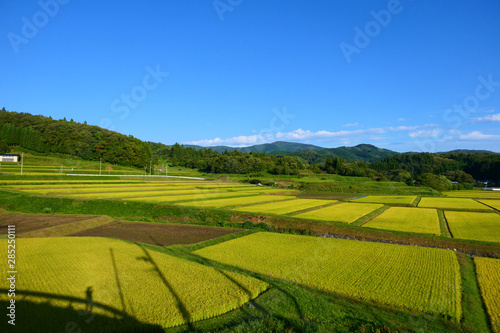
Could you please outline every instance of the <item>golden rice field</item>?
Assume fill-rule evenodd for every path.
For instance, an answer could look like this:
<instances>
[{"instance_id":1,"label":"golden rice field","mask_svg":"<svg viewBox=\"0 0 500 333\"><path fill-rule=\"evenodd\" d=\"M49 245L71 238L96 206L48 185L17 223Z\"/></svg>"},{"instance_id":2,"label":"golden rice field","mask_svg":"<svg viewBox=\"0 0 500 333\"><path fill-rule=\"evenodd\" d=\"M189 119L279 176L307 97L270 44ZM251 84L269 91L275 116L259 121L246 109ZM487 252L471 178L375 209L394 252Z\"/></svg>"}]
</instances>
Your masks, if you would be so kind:
<instances>
[{"instance_id":1,"label":"golden rice field","mask_svg":"<svg viewBox=\"0 0 500 333\"><path fill-rule=\"evenodd\" d=\"M422 197L417 207L426 208L448 209L469 210L491 210L491 208L484 205L472 199L466 198L453 198L431 197Z\"/></svg>"},{"instance_id":2,"label":"golden rice field","mask_svg":"<svg viewBox=\"0 0 500 333\"><path fill-rule=\"evenodd\" d=\"M28 193L44 194L65 195L72 194L76 195L80 194L103 193L109 192L144 191L171 190L179 190L186 189L197 190L194 186L187 185L187 186L141 186L140 185L132 186L129 183L128 186L110 187L109 186L103 187L86 187L74 188L70 187L62 188L31 189L19 189Z\"/></svg>"},{"instance_id":3,"label":"golden rice field","mask_svg":"<svg viewBox=\"0 0 500 333\"><path fill-rule=\"evenodd\" d=\"M318 209L300 214L294 215L294 217L327 221L331 222L335 222L352 223L364 216L382 207L382 204L360 203L342 203L332 206Z\"/></svg>"},{"instance_id":4,"label":"golden rice field","mask_svg":"<svg viewBox=\"0 0 500 333\"><path fill-rule=\"evenodd\" d=\"M17 262L17 296L23 302L44 303L48 302L52 307L63 308L71 307L76 310L84 311L88 297L87 293L90 287L94 314L112 317L117 315L124 316L131 316L144 323L159 325L165 328L205 319L219 315L237 308L258 295L267 288L267 284L257 279L230 272L223 272L216 269L146 249L140 246L116 240L90 237L84 238L52 238L17 239L17 257L22 259ZM7 253L7 240L0 240L0 253ZM3 272L7 272L7 260L1 260L0 265ZM0 286L5 289L7 285L7 279L2 279ZM31 315L18 313L19 317L27 320ZM7 294L1 293L0 300L7 301ZM64 323L72 318L55 318ZM52 327L44 331L61 331ZM45 293L31 296L30 292ZM45 320L41 325L49 324L50 320Z\"/></svg>"},{"instance_id":5,"label":"golden rice field","mask_svg":"<svg viewBox=\"0 0 500 333\"><path fill-rule=\"evenodd\" d=\"M442 192L442 194L452 197L457 197L478 198L495 198L500 199L500 191L480 190L455 190L457 191L452 191Z\"/></svg>"},{"instance_id":6,"label":"golden rice field","mask_svg":"<svg viewBox=\"0 0 500 333\"><path fill-rule=\"evenodd\" d=\"M467 212L449 211L445 211L445 216L452 235L455 238L475 240L491 242L500 242L500 215L493 213Z\"/></svg>"},{"instance_id":7,"label":"golden rice field","mask_svg":"<svg viewBox=\"0 0 500 333\"><path fill-rule=\"evenodd\" d=\"M366 227L398 231L420 233L424 233L436 235L441 235L438 213L435 209L423 208L397 207L392 207L363 225Z\"/></svg>"},{"instance_id":8,"label":"golden rice field","mask_svg":"<svg viewBox=\"0 0 500 333\"><path fill-rule=\"evenodd\" d=\"M357 202L364 203L377 203L391 205L391 204L400 205L411 205L414 201L416 198L416 196L381 196L369 195L371 196L367 196L360 198L359 198L352 200L354 202L359 203Z\"/></svg>"},{"instance_id":9,"label":"golden rice field","mask_svg":"<svg viewBox=\"0 0 500 333\"><path fill-rule=\"evenodd\" d=\"M495 208L495 209L500 211L500 200L496 200L492 199L490 200L486 199L482 199L484 200L478 200L482 203L491 207Z\"/></svg>"},{"instance_id":10,"label":"golden rice field","mask_svg":"<svg viewBox=\"0 0 500 333\"><path fill-rule=\"evenodd\" d=\"M224 192L216 190L208 190L186 189L177 190L175 189L167 189L165 190L143 191L124 191L114 192L92 193L61 194L60 196L71 198L81 198L96 199L119 198L148 197L149 196L172 196L177 198L181 197L186 194L201 194L199 195L208 194L219 194L228 193L233 196L238 195L233 192Z\"/></svg>"},{"instance_id":11,"label":"golden rice field","mask_svg":"<svg viewBox=\"0 0 500 333\"><path fill-rule=\"evenodd\" d=\"M496 333L500 333L500 259L476 257L474 259L476 266L477 277L481 292L487 311L489 315L493 331Z\"/></svg>"},{"instance_id":12,"label":"golden rice field","mask_svg":"<svg viewBox=\"0 0 500 333\"><path fill-rule=\"evenodd\" d=\"M331 204L337 202L337 200L306 199L293 199L295 200L281 201L283 202L268 203L238 208L232 209L238 211L255 213L270 214L287 214L307 209L321 206Z\"/></svg>"},{"instance_id":13,"label":"golden rice field","mask_svg":"<svg viewBox=\"0 0 500 333\"><path fill-rule=\"evenodd\" d=\"M302 284L356 298L373 301L413 311L446 315L459 321L461 316L461 297L459 264L454 252L450 250L345 240L270 233L256 233L199 250L194 253L206 258L276 278L289 280Z\"/></svg>"},{"instance_id":14,"label":"golden rice field","mask_svg":"<svg viewBox=\"0 0 500 333\"><path fill-rule=\"evenodd\" d=\"M265 202L270 202L284 200L290 200L296 198L292 196L274 195L255 195L253 196L239 197L219 199L214 199L198 201L182 202L176 204L178 205L196 207L206 207L219 208L253 204Z\"/></svg>"},{"instance_id":15,"label":"golden rice field","mask_svg":"<svg viewBox=\"0 0 500 333\"><path fill-rule=\"evenodd\" d=\"M137 195L132 198L126 198L127 201L132 200L136 201L159 202L170 202L200 200L219 198L239 197L248 196L258 196L262 194L255 192L249 191L247 192L210 192L191 194L175 195L153 196L147 196L141 197Z\"/></svg>"}]
</instances>

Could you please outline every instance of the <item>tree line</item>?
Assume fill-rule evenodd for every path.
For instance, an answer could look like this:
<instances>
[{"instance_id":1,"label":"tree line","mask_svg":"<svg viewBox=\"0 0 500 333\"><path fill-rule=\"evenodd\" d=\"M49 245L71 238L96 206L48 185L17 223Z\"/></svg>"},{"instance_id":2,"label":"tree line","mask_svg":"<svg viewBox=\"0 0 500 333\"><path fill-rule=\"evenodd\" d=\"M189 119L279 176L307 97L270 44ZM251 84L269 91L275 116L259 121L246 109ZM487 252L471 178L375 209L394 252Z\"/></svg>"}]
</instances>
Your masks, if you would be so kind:
<instances>
[{"instance_id":1,"label":"tree line","mask_svg":"<svg viewBox=\"0 0 500 333\"><path fill-rule=\"evenodd\" d=\"M136 138L98 127L76 122L72 120L68 121L65 119L57 120L39 115L35 116L27 113L9 112L3 108L0 112L0 142L8 146L19 146L40 153L59 153L77 156L85 160L98 160L102 157L102 161L125 166L142 167L149 165L152 156L149 144Z\"/></svg>"}]
</instances>

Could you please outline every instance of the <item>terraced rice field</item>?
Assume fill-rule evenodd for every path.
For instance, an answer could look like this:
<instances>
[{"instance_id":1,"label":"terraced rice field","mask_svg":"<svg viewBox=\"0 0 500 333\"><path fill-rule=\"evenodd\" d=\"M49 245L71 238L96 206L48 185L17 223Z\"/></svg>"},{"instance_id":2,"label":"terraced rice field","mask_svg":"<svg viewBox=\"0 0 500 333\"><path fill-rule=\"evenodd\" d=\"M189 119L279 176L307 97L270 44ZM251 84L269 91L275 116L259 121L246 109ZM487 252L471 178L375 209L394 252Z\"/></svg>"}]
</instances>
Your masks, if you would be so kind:
<instances>
[{"instance_id":1,"label":"terraced rice field","mask_svg":"<svg viewBox=\"0 0 500 333\"><path fill-rule=\"evenodd\" d=\"M493 213L465 212L445 211L445 216L452 234L454 238L466 239L493 242L500 242L500 215Z\"/></svg>"},{"instance_id":2,"label":"terraced rice field","mask_svg":"<svg viewBox=\"0 0 500 333\"><path fill-rule=\"evenodd\" d=\"M255 192L250 191L248 192L210 192L193 194L175 195L154 196L140 197L136 195L134 198L126 198L127 202L129 200L143 201L152 202L176 202L187 201L202 200L220 198L238 197L253 196L259 196L262 194Z\"/></svg>"},{"instance_id":3,"label":"terraced rice field","mask_svg":"<svg viewBox=\"0 0 500 333\"><path fill-rule=\"evenodd\" d=\"M482 203L486 205L494 208L495 209L500 211L500 200L496 200L492 199L493 200L484 199L486 200L478 200Z\"/></svg>"},{"instance_id":4,"label":"terraced rice field","mask_svg":"<svg viewBox=\"0 0 500 333\"><path fill-rule=\"evenodd\" d=\"M360 203L377 203L391 205L391 204L398 205L410 205L415 201L416 197L417 196L374 196L370 195L352 200L353 202Z\"/></svg>"},{"instance_id":5,"label":"terraced rice field","mask_svg":"<svg viewBox=\"0 0 500 333\"><path fill-rule=\"evenodd\" d=\"M245 207L238 208L232 209L238 211L255 213L268 214L274 214L279 215L292 213L298 211L330 204L337 202L337 200L331 200L309 199L295 199L286 201L271 203L262 204Z\"/></svg>"},{"instance_id":6,"label":"terraced rice field","mask_svg":"<svg viewBox=\"0 0 500 333\"><path fill-rule=\"evenodd\" d=\"M382 207L382 204L360 203L342 203L333 206L322 208L315 210L295 215L294 217L334 222L352 223L364 216Z\"/></svg>"},{"instance_id":7,"label":"terraced rice field","mask_svg":"<svg viewBox=\"0 0 500 333\"><path fill-rule=\"evenodd\" d=\"M219 208L236 206L253 204L265 202L270 202L284 200L290 200L296 198L292 196L272 195L255 195L253 196L242 197L238 197L223 199L217 199L207 200L188 202L181 202L176 205L199 207L206 207Z\"/></svg>"},{"instance_id":8,"label":"terraced rice field","mask_svg":"<svg viewBox=\"0 0 500 333\"><path fill-rule=\"evenodd\" d=\"M462 210L491 210L491 208L484 205L472 199L464 198L452 198L430 197L422 197L417 207L426 208L451 209Z\"/></svg>"},{"instance_id":9,"label":"terraced rice field","mask_svg":"<svg viewBox=\"0 0 500 333\"><path fill-rule=\"evenodd\" d=\"M440 235L441 234L438 215L436 209L420 208L398 207L392 207L363 225L366 227L398 231L420 233L424 233L436 235Z\"/></svg>"},{"instance_id":10,"label":"terraced rice field","mask_svg":"<svg viewBox=\"0 0 500 333\"><path fill-rule=\"evenodd\" d=\"M500 333L500 259L478 257L474 257L474 261L476 265L477 278L481 291L482 297L486 306L487 311L489 315L493 331L496 333Z\"/></svg>"},{"instance_id":11,"label":"terraced rice field","mask_svg":"<svg viewBox=\"0 0 500 333\"><path fill-rule=\"evenodd\" d=\"M195 251L200 256L262 274L277 278L290 280L302 284L356 298L378 302L398 308L447 315L459 322L461 315L461 298L459 265L454 252L450 250L387 244L270 233L257 233Z\"/></svg>"},{"instance_id":12,"label":"terraced rice field","mask_svg":"<svg viewBox=\"0 0 500 333\"><path fill-rule=\"evenodd\" d=\"M458 190L456 191L452 191L442 192L442 194L452 197L457 197L478 198L495 198L500 199L500 191L480 190Z\"/></svg>"},{"instance_id":13,"label":"terraced rice field","mask_svg":"<svg viewBox=\"0 0 500 333\"><path fill-rule=\"evenodd\" d=\"M90 299L93 303L94 314L111 318L116 316L133 318L140 322L160 326L164 328L213 317L235 309L255 297L267 288L266 283L253 278L230 272L223 272L216 269L146 249L140 246L116 240L100 238L61 238L17 239L17 256L22 259L17 264L18 277L16 295L25 305L29 302L61 309L74 309L84 312ZM46 317L38 323L47 331L61 331L67 322L76 318L64 318L57 315L58 311L54 310L42 314ZM19 307L17 315L21 318L29 318L33 320L37 313L20 313L23 307ZM97 332L115 328L85 326L86 330ZM7 240L0 240L0 251L7 253ZM8 271L7 260L1 260L0 267L4 272ZM8 290L7 279L2 279L0 287ZM7 293L0 293L0 301L7 301ZM134 330L129 327L127 331Z\"/></svg>"}]
</instances>

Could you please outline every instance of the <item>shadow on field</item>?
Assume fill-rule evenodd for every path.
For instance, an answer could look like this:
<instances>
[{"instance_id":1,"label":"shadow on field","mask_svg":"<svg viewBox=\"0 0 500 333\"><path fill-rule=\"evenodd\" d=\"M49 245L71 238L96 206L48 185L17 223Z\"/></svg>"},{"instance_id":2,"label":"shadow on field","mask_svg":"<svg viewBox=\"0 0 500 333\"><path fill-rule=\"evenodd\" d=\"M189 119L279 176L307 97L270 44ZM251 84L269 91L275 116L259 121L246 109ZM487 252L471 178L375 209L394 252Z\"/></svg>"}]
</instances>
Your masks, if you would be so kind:
<instances>
[{"instance_id":1,"label":"shadow on field","mask_svg":"<svg viewBox=\"0 0 500 333\"><path fill-rule=\"evenodd\" d=\"M137 260L142 260L149 263L153 266L154 271L156 272L163 283L172 295L176 301L177 306L189 328L190 332L194 330L194 327L192 323L191 316L185 305L175 290L172 286L168 281L161 271L158 266L149 253L144 247L136 243L137 247L138 245L144 253L144 257L138 257Z\"/></svg>"},{"instance_id":2,"label":"shadow on field","mask_svg":"<svg viewBox=\"0 0 500 333\"><path fill-rule=\"evenodd\" d=\"M82 291L82 298L46 293L16 290L15 315L15 326L11 325L7 323L8 317L0 323L0 332L6 332L100 332L165 332L160 326L143 323L128 315L124 312L103 304L91 301L89 305L89 289ZM92 313L92 309L100 309L108 313L108 316ZM44 301L41 303L37 303L27 300L26 297L35 297ZM0 308L6 309L11 304L6 301L0 301ZM56 301L66 303L66 307L55 306L51 303ZM1 294L7 294L8 290L4 289L0 289Z\"/></svg>"},{"instance_id":3,"label":"shadow on field","mask_svg":"<svg viewBox=\"0 0 500 333\"><path fill-rule=\"evenodd\" d=\"M251 276L260 280L270 282L264 275L256 273L234 266L226 264L221 263L198 255L191 252L189 255L192 258L184 258L204 265L215 269L244 291L251 297L251 294L249 290L231 277L221 269L217 267L222 265L225 269L245 275ZM304 318L303 312L296 298L285 290L281 288L277 285L272 285L272 287L276 288L292 301L294 305L297 314L300 318ZM251 304L259 311L266 315L271 314L267 310L259 305L252 299L248 302Z\"/></svg>"}]
</instances>

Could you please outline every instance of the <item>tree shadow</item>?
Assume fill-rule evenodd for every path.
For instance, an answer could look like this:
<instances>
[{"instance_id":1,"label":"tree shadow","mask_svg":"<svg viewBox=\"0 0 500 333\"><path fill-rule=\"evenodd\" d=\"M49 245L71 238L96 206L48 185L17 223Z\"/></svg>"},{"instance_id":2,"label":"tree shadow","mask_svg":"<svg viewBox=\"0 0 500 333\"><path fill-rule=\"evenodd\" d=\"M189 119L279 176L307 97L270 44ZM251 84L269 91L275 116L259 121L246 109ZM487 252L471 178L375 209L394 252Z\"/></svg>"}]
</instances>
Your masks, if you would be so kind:
<instances>
[{"instance_id":1,"label":"tree shadow","mask_svg":"<svg viewBox=\"0 0 500 333\"><path fill-rule=\"evenodd\" d=\"M175 290L169 282L161 271L158 266L149 253L144 247L137 243L136 244L144 253L144 257L139 257L136 259L150 263L153 267L153 270L156 272L163 283L174 298L177 306L189 328L192 332L194 329L192 322L191 316L185 305Z\"/></svg>"},{"instance_id":2,"label":"tree shadow","mask_svg":"<svg viewBox=\"0 0 500 333\"><path fill-rule=\"evenodd\" d=\"M15 326L7 323L8 316L0 325L0 331L5 332L76 332L165 332L162 327L141 322L121 311L112 307L95 301L91 298L91 305L88 305L89 298L87 293L91 287L87 287L87 291L82 291L82 298L55 294L20 290L16 290ZM5 309L11 304L7 301L1 300L0 307ZM62 302L67 302L67 306L54 306L53 301ZM103 310L110 315L107 315L93 313L97 309ZM29 300L31 296L44 301L40 303ZM0 289L0 294L7 294L8 290Z\"/></svg>"},{"instance_id":3,"label":"tree shadow","mask_svg":"<svg viewBox=\"0 0 500 333\"><path fill-rule=\"evenodd\" d=\"M119 277L116 262L114 255L113 249L111 247L110 249L110 253L113 266L115 275L115 278L119 294L122 306L122 312L126 313L126 307L123 293Z\"/></svg>"},{"instance_id":4,"label":"tree shadow","mask_svg":"<svg viewBox=\"0 0 500 333\"><path fill-rule=\"evenodd\" d=\"M304 318L303 312L298 302L294 296L287 291L282 288L277 284L270 281L270 278L262 274L254 272L235 266L218 262L198 255L191 252L188 256L183 256L184 259L188 259L190 255L192 260L203 265L211 267L215 269L248 294L250 298L249 302L257 309L261 312L266 315L271 314L265 308L259 305L251 298L252 296L251 292L243 285L227 274L224 270L235 272L244 275L248 275L271 284L275 288L281 292L293 302L296 311L300 318Z\"/></svg>"},{"instance_id":5,"label":"tree shadow","mask_svg":"<svg viewBox=\"0 0 500 333\"><path fill-rule=\"evenodd\" d=\"M223 263L203 257L187 250L180 252L167 248L160 249L162 253L210 267L215 269L248 294L250 299L249 303L264 315L268 315L274 311L269 311L254 300L250 291L243 285L227 274L228 271L255 278L270 284L272 288L276 288L278 290L287 298L291 301L299 318L305 318L304 313L298 301L294 295L283 288L280 284L280 280L276 281L272 278L263 274L252 271L228 264ZM239 308L244 312L246 312L244 307ZM279 302L283 302L283 300L279 300Z\"/></svg>"}]
</instances>

